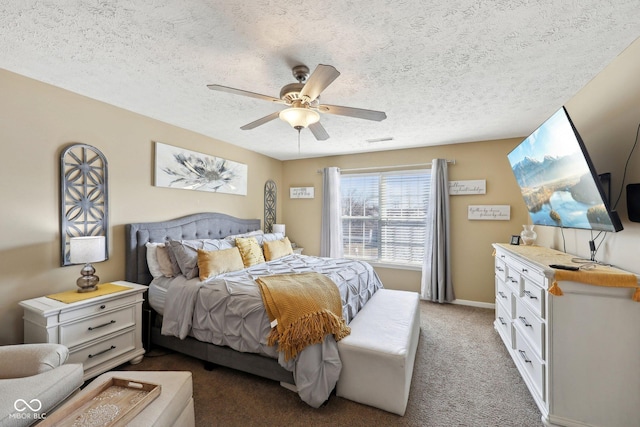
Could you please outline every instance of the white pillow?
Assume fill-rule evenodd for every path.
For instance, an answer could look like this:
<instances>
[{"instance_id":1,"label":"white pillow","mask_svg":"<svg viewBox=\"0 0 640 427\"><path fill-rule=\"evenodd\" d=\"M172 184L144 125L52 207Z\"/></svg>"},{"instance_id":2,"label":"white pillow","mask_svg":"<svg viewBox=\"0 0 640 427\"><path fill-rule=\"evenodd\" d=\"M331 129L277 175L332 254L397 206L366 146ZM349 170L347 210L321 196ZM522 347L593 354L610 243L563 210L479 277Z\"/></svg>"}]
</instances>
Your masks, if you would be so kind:
<instances>
[{"instance_id":1,"label":"white pillow","mask_svg":"<svg viewBox=\"0 0 640 427\"><path fill-rule=\"evenodd\" d=\"M147 242L145 245L147 249L146 250L147 265L151 274L155 278L163 276L158 260L157 255L157 247L166 245L164 242L159 243L151 242Z\"/></svg>"}]
</instances>

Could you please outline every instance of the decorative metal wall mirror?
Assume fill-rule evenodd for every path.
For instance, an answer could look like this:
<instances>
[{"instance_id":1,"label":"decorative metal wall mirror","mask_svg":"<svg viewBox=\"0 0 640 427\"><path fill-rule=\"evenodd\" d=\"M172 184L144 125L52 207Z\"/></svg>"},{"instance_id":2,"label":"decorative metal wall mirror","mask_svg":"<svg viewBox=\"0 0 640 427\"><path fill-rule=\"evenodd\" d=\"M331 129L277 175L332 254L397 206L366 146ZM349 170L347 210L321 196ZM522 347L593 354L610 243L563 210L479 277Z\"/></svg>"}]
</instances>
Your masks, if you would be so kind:
<instances>
[{"instance_id":1,"label":"decorative metal wall mirror","mask_svg":"<svg viewBox=\"0 0 640 427\"><path fill-rule=\"evenodd\" d=\"M273 225L276 221L276 213L277 191L276 183L272 180L268 180L265 184L264 191L264 231L271 234Z\"/></svg>"},{"instance_id":2,"label":"decorative metal wall mirror","mask_svg":"<svg viewBox=\"0 0 640 427\"><path fill-rule=\"evenodd\" d=\"M60 158L60 206L61 210L60 223L61 251L61 266L71 265L69 251L71 237L90 236L105 236L104 242L106 259L108 259L108 184L107 161L105 157L97 148L84 144L73 144L63 149Z\"/></svg>"}]
</instances>

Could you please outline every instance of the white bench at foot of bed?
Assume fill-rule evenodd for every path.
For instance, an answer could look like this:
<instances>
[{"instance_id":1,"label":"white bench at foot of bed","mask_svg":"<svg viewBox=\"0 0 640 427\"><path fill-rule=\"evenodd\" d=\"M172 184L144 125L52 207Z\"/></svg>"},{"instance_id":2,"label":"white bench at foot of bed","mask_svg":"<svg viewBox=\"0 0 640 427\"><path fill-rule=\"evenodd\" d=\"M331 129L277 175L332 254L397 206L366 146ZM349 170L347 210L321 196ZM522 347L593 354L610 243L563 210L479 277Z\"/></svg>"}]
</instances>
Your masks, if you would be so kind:
<instances>
[{"instance_id":1,"label":"white bench at foot of bed","mask_svg":"<svg viewBox=\"0 0 640 427\"><path fill-rule=\"evenodd\" d=\"M337 385L336 394L341 397L401 415L405 413L409 392L420 329L419 296L414 292L381 289L377 291L350 323L351 334L337 343L342 365L342 369Z\"/></svg>"}]
</instances>

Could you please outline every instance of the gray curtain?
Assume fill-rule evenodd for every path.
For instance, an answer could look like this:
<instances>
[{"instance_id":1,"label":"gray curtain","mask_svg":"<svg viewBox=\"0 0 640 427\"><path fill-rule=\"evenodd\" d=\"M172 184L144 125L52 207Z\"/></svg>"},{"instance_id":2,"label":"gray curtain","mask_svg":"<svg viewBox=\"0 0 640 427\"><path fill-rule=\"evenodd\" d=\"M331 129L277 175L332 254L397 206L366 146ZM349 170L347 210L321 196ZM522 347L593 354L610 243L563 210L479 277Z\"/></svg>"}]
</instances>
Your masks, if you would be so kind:
<instances>
[{"instance_id":1,"label":"gray curtain","mask_svg":"<svg viewBox=\"0 0 640 427\"><path fill-rule=\"evenodd\" d=\"M320 256L325 257L339 258L343 257L342 230L342 224L341 217L342 213L341 206L340 181L340 169L336 167L323 168L323 192L322 215L321 241Z\"/></svg>"},{"instance_id":2,"label":"gray curtain","mask_svg":"<svg viewBox=\"0 0 640 427\"><path fill-rule=\"evenodd\" d=\"M421 289L421 299L442 303L451 301L455 299L451 277L450 258L450 222L448 182L448 171L446 159L434 159L432 163L430 195L427 216L425 247L425 253L422 270Z\"/></svg>"}]
</instances>

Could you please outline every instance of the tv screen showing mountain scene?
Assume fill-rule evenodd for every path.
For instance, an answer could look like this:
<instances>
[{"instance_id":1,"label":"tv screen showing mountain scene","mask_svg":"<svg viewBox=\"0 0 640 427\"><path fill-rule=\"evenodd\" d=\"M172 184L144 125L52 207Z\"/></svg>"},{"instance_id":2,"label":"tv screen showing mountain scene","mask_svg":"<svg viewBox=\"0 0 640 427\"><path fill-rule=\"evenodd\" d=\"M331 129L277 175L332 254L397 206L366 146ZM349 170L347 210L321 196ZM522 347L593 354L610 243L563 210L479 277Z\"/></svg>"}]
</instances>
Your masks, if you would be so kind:
<instances>
[{"instance_id":1,"label":"tv screen showing mountain scene","mask_svg":"<svg viewBox=\"0 0 640 427\"><path fill-rule=\"evenodd\" d=\"M561 108L512 151L507 155L532 220L533 224L542 225L608 231L617 231L617 227L613 224L598 183L596 175L580 137L574 129L565 108Z\"/></svg>"}]
</instances>

